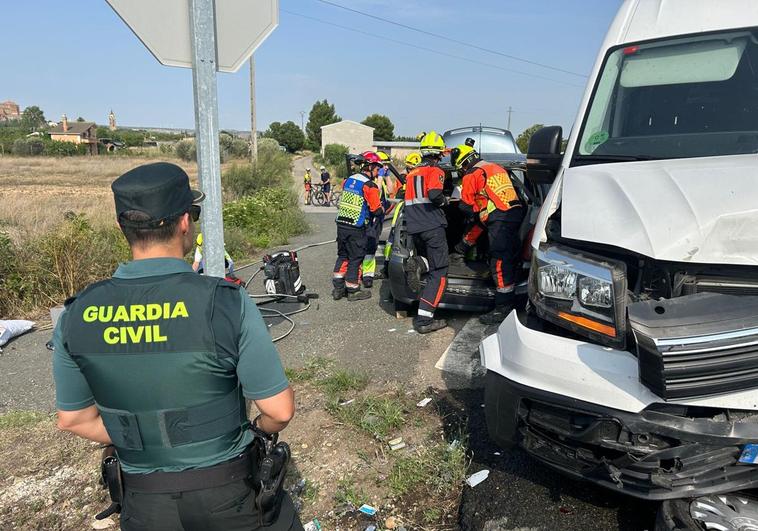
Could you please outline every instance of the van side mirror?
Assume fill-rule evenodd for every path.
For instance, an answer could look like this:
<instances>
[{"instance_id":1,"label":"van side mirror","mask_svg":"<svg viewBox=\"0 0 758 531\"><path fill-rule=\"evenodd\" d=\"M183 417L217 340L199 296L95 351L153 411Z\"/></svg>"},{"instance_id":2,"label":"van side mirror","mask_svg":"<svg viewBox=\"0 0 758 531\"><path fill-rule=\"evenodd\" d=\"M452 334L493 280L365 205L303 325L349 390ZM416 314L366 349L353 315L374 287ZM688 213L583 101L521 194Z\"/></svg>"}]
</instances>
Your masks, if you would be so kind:
<instances>
[{"instance_id":1,"label":"van side mirror","mask_svg":"<svg viewBox=\"0 0 758 531\"><path fill-rule=\"evenodd\" d=\"M527 152L527 176L534 184L552 184L556 177L561 165L563 157L561 153L562 135L562 127L558 126L547 126L535 132L530 139Z\"/></svg>"}]
</instances>

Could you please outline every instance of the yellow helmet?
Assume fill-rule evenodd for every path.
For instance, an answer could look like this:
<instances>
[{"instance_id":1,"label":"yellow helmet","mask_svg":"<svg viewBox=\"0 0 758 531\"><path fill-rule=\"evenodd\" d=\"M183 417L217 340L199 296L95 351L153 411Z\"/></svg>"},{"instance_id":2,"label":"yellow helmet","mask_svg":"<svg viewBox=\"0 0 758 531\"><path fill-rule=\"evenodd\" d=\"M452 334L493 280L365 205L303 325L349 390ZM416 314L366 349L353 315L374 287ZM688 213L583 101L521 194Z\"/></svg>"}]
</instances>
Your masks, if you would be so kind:
<instances>
[{"instance_id":1,"label":"yellow helmet","mask_svg":"<svg viewBox=\"0 0 758 531\"><path fill-rule=\"evenodd\" d=\"M383 164L392 162L388 154L382 151L377 151L376 153Z\"/></svg>"},{"instance_id":2,"label":"yellow helmet","mask_svg":"<svg viewBox=\"0 0 758 531\"><path fill-rule=\"evenodd\" d=\"M462 144L452 149L450 155L450 161L453 166L459 169L468 161L478 156L478 154L473 147L465 144Z\"/></svg>"},{"instance_id":3,"label":"yellow helmet","mask_svg":"<svg viewBox=\"0 0 758 531\"><path fill-rule=\"evenodd\" d=\"M428 155L430 154L441 155L445 148L445 143L441 136L434 131L431 131L422 138L420 142L420 147L422 155Z\"/></svg>"},{"instance_id":4,"label":"yellow helmet","mask_svg":"<svg viewBox=\"0 0 758 531\"><path fill-rule=\"evenodd\" d=\"M412 152L406 156L405 161L405 165L409 167L414 167L418 166L421 162L421 155L417 152Z\"/></svg>"},{"instance_id":5,"label":"yellow helmet","mask_svg":"<svg viewBox=\"0 0 758 531\"><path fill-rule=\"evenodd\" d=\"M199 246L202 246L203 242L203 237L202 233L198 233L197 236L196 240L196 244Z\"/></svg>"}]
</instances>

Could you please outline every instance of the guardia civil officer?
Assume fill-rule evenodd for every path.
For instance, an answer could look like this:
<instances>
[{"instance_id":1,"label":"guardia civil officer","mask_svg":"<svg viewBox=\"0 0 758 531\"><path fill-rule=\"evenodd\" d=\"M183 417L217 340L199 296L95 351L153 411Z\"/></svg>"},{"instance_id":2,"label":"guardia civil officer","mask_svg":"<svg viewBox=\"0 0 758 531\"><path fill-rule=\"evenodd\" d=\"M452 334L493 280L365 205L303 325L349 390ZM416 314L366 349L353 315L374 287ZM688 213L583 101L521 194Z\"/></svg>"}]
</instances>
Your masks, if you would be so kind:
<instances>
[{"instance_id":1,"label":"guardia civil officer","mask_svg":"<svg viewBox=\"0 0 758 531\"><path fill-rule=\"evenodd\" d=\"M256 463L250 448L252 438L244 398L253 400L261 413L254 422L261 431L274 435L286 427L294 413L294 397L261 315L244 290L219 278L197 275L183 258L191 249L202 195L190 189L187 174L179 167L165 162L136 167L112 183L118 222L130 246L133 260L119 266L112 278L89 286L68 302L54 334L54 374L59 428L99 443L113 444L123 472L121 530L257 530L261 523L250 478ZM268 529L303 529L286 493L277 520Z\"/></svg>"}]
</instances>

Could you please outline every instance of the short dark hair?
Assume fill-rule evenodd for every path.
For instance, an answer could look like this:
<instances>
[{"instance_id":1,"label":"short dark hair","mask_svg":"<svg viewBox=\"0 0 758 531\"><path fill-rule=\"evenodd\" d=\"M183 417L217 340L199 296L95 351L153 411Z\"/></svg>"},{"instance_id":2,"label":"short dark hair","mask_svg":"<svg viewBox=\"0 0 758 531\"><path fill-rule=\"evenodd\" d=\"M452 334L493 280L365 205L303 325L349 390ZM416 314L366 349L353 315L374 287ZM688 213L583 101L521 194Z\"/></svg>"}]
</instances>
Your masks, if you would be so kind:
<instances>
[{"instance_id":1,"label":"short dark hair","mask_svg":"<svg viewBox=\"0 0 758 531\"><path fill-rule=\"evenodd\" d=\"M176 234L179 221L182 215L166 220L158 227L140 227L129 224L128 222L137 223L150 221L152 219L150 215L144 212L136 210L130 210L122 213L119 219L119 225L130 246L151 244L152 243L164 243L170 241ZM122 219L128 223L121 223Z\"/></svg>"}]
</instances>

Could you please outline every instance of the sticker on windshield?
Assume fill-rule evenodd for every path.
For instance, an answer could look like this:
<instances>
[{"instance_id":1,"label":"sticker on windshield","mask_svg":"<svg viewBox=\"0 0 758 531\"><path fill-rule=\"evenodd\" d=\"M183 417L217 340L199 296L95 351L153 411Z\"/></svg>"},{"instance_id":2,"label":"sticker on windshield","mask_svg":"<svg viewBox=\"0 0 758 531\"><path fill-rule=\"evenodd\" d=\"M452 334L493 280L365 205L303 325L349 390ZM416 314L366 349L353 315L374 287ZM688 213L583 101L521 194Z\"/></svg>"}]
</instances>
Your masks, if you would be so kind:
<instances>
[{"instance_id":1,"label":"sticker on windshield","mask_svg":"<svg viewBox=\"0 0 758 531\"><path fill-rule=\"evenodd\" d=\"M586 150L591 153L595 148L604 143L609 139L609 133L606 131L599 131L592 134L588 140L586 144Z\"/></svg>"}]
</instances>

